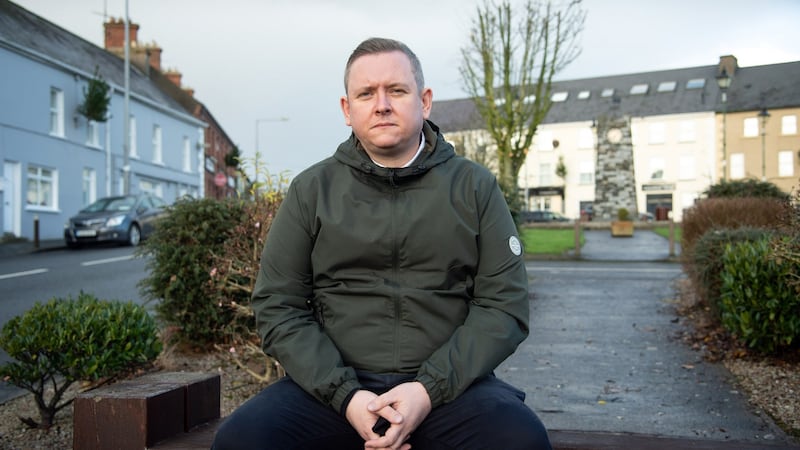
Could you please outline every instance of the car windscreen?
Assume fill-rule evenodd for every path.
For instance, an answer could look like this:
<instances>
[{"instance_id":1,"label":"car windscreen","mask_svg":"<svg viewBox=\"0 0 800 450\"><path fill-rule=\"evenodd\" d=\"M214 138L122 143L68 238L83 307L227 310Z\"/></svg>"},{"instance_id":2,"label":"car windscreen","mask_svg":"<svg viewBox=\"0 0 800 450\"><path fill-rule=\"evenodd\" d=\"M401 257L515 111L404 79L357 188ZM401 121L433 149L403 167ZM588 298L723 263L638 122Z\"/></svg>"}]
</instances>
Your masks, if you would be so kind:
<instances>
[{"instance_id":1,"label":"car windscreen","mask_svg":"<svg viewBox=\"0 0 800 450\"><path fill-rule=\"evenodd\" d=\"M111 198L107 198L99 200L85 208L82 212L86 212L117 211L127 211L131 209L135 203L136 199L133 197L115 197Z\"/></svg>"}]
</instances>

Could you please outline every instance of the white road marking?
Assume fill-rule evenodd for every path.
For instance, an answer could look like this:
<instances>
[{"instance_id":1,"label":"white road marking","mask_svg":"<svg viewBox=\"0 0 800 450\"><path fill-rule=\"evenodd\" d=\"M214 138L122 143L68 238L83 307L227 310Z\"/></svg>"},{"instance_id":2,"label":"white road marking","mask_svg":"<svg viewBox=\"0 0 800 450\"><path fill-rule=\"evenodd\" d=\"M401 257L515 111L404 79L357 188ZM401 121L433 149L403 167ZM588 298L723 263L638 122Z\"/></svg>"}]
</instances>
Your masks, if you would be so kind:
<instances>
[{"instance_id":1,"label":"white road marking","mask_svg":"<svg viewBox=\"0 0 800 450\"><path fill-rule=\"evenodd\" d=\"M0 280L25 276L33 275L47 272L50 270L42 268L43 269L36 269L20 272L6 274L0 275Z\"/></svg>"},{"instance_id":2,"label":"white road marking","mask_svg":"<svg viewBox=\"0 0 800 450\"><path fill-rule=\"evenodd\" d=\"M112 258L103 259L99 260L87 261L80 264L83 266L90 266L109 263L113 262L117 262L129 260L136 258L134 255L127 255L129 256L124 256Z\"/></svg>"}]
</instances>

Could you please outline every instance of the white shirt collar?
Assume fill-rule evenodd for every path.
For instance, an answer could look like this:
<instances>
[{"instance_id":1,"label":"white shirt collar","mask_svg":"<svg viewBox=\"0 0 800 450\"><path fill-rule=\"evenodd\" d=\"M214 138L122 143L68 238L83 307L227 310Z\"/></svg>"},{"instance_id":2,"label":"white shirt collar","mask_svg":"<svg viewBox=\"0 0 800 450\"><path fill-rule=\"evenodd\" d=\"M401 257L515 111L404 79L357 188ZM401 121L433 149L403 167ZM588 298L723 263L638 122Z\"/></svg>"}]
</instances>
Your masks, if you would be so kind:
<instances>
[{"instance_id":1,"label":"white shirt collar","mask_svg":"<svg viewBox=\"0 0 800 450\"><path fill-rule=\"evenodd\" d=\"M410 166L416 158L417 158L424 148L425 142L424 135L421 131L420 138L420 144L418 149L414 156L403 165L399 168L405 168ZM380 167L385 168L387 167L377 162L371 158L373 162Z\"/></svg>"}]
</instances>

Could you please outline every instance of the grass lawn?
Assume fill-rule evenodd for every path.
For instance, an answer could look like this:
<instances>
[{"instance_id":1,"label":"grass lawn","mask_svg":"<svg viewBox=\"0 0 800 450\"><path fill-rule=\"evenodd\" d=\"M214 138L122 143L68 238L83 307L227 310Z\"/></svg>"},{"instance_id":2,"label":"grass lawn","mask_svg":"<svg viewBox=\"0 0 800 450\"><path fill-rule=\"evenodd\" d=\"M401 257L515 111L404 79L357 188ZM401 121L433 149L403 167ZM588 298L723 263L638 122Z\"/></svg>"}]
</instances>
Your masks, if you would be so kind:
<instances>
[{"instance_id":1,"label":"grass lawn","mask_svg":"<svg viewBox=\"0 0 800 450\"><path fill-rule=\"evenodd\" d=\"M521 236L527 254L563 255L567 250L573 250L575 246L574 229L555 229L523 228ZM584 241L583 234L581 234L581 245Z\"/></svg>"},{"instance_id":2,"label":"grass lawn","mask_svg":"<svg viewBox=\"0 0 800 450\"><path fill-rule=\"evenodd\" d=\"M669 240L669 226L657 226L652 230L657 234ZM675 242L681 243L682 229L677 223L674 228L675 236Z\"/></svg>"}]
</instances>

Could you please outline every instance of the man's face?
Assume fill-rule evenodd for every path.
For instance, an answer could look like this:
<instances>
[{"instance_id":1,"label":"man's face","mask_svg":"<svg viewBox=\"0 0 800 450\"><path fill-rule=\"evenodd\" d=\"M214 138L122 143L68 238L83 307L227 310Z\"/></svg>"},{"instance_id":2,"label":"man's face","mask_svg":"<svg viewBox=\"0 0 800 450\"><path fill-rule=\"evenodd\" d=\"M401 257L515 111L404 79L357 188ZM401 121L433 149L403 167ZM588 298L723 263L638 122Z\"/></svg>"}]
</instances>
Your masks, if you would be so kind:
<instances>
[{"instance_id":1,"label":"man's face","mask_svg":"<svg viewBox=\"0 0 800 450\"><path fill-rule=\"evenodd\" d=\"M431 107L432 93L430 89L424 89L421 94L413 75L411 63L405 54L398 51L361 56L351 64L347 88L347 96L341 98L341 105L345 120L370 156L377 162L390 167L396 167L408 161L416 152L419 146L419 139L423 121L429 117Z\"/></svg>"}]
</instances>

